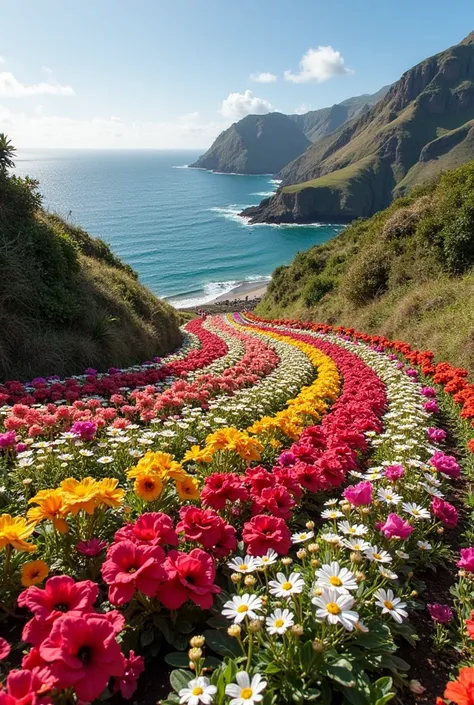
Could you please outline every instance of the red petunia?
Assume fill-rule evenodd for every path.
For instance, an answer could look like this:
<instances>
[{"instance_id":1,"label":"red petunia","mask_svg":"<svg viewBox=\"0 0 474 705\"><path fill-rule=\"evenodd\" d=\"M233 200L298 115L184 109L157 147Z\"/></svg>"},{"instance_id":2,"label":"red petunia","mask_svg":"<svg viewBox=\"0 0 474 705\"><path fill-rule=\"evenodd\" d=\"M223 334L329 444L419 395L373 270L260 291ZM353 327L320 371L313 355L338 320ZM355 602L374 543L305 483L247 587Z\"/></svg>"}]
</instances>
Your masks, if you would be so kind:
<instances>
[{"instance_id":1,"label":"red petunia","mask_svg":"<svg viewBox=\"0 0 474 705\"><path fill-rule=\"evenodd\" d=\"M144 670L145 666L143 657L135 655L134 651L132 649L126 661L124 673L119 677L114 680L113 692L117 692L119 691L123 698L130 699L136 690L138 677Z\"/></svg>"},{"instance_id":2,"label":"red petunia","mask_svg":"<svg viewBox=\"0 0 474 705\"><path fill-rule=\"evenodd\" d=\"M214 473L205 479L204 487L201 492L201 497L203 504L207 505L217 510L221 510L225 508L227 502L233 503L239 501L244 501L248 500L248 489L243 485L241 476L234 473Z\"/></svg>"},{"instance_id":3,"label":"red petunia","mask_svg":"<svg viewBox=\"0 0 474 705\"><path fill-rule=\"evenodd\" d=\"M460 670L457 680L448 683L443 696L457 705L474 705L474 668L465 667L460 669Z\"/></svg>"},{"instance_id":4,"label":"red petunia","mask_svg":"<svg viewBox=\"0 0 474 705\"><path fill-rule=\"evenodd\" d=\"M283 555L287 553L291 545L291 535L286 523L283 519L266 515L257 515L244 525L242 537L250 555L259 556L265 555L268 549L274 549L278 554Z\"/></svg>"},{"instance_id":5,"label":"red petunia","mask_svg":"<svg viewBox=\"0 0 474 705\"><path fill-rule=\"evenodd\" d=\"M7 678L6 690L0 690L0 705L52 705L53 701L47 694L53 687L55 680L51 676L46 677L42 674L28 670L11 670Z\"/></svg>"},{"instance_id":6,"label":"red petunia","mask_svg":"<svg viewBox=\"0 0 474 705\"><path fill-rule=\"evenodd\" d=\"M201 544L204 548L209 549L213 548L222 538L223 529L226 525L222 518L212 509L203 509L192 506L187 506L180 509L180 516L181 520L176 527L178 532L183 532L186 539Z\"/></svg>"},{"instance_id":7,"label":"red petunia","mask_svg":"<svg viewBox=\"0 0 474 705\"><path fill-rule=\"evenodd\" d=\"M104 580L109 586L109 599L113 605L122 605L130 601L136 589L151 598L155 595L159 584L168 577L163 566L165 558L164 550L158 546L146 546L126 540L113 545L109 550L106 560L102 566L102 575Z\"/></svg>"},{"instance_id":8,"label":"red petunia","mask_svg":"<svg viewBox=\"0 0 474 705\"><path fill-rule=\"evenodd\" d=\"M274 516L287 520L291 518L296 503L287 489L281 485L274 485L276 486L263 489L259 496L255 497L252 507L252 514L255 515L265 512L267 512Z\"/></svg>"},{"instance_id":9,"label":"red petunia","mask_svg":"<svg viewBox=\"0 0 474 705\"><path fill-rule=\"evenodd\" d=\"M132 524L128 524L124 526L116 532L114 538L116 542L124 540L129 540L135 543L141 543L151 545L178 545L178 538L171 517L164 513L160 512L149 512L143 514Z\"/></svg>"},{"instance_id":10,"label":"red petunia","mask_svg":"<svg viewBox=\"0 0 474 705\"><path fill-rule=\"evenodd\" d=\"M214 584L216 570L214 562L211 556L201 549L194 549L188 554L174 550L170 551L164 565L169 577L167 581L159 586L157 595L163 605L169 609L177 609L190 600L204 609L209 609L213 602L213 594L220 592L220 588Z\"/></svg>"}]
</instances>

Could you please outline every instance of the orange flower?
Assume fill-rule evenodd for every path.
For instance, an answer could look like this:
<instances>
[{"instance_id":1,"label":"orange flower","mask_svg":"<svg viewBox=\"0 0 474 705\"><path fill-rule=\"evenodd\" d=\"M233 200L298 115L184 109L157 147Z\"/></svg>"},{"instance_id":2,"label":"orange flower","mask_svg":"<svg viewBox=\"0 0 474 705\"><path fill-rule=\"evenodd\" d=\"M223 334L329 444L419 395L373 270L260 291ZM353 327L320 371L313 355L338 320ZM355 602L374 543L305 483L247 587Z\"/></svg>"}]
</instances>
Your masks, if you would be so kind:
<instances>
[{"instance_id":1,"label":"orange flower","mask_svg":"<svg viewBox=\"0 0 474 705\"><path fill-rule=\"evenodd\" d=\"M155 501L161 494L163 490L163 484L160 478L155 473L144 473L136 477L134 484L134 488L137 496L147 502Z\"/></svg>"},{"instance_id":2,"label":"orange flower","mask_svg":"<svg viewBox=\"0 0 474 705\"><path fill-rule=\"evenodd\" d=\"M0 550L9 545L19 551L31 552L36 550L36 546L26 542L25 539L31 536L35 528L35 524L27 521L24 517L13 517L9 514L2 514L0 517Z\"/></svg>"},{"instance_id":3,"label":"orange flower","mask_svg":"<svg viewBox=\"0 0 474 705\"><path fill-rule=\"evenodd\" d=\"M450 700L457 705L474 705L474 668L466 667L460 670L457 680L449 682L446 687L444 694L444 697Z\"/></svg>"},{"instance_id":4,"label":"orange flower","mask_svg":"<svg viewBox=\"0 0 474 705\"><path fill-rule=\"evenodd\" d=\"M97 504L97 497L100 484L90 476L79 481L73 478L68 478L62 481L60 487L65 502L66 510L75 515L82 509L88 514L93 514Z\"/></svg>"},{"instance_id":5,"label":"orange flower","mask_svg":"<svg viewBox=\"0 0 474 705\"><path fill-rule=\"evenodd\" d=\"M35 495L28 503L38 504L38 506L30 508L27 513L28 518L36 523L44 520L48 520L52 521L54 528L61 533L66 533L68 530L68 526L65 520L66 511L63 493L59 488L52 490L42 490Z\"/></svg>"},{"instance_id":6,"label":"orange flower","mask_svg":"<svg viewBox=\"0 0 474 705\"><path fill-rule=\"evenodd\" d=\"M49 573L49 567L43 560L36 560L25 563L22 568L22 573L21 582L23 586L28 587L42 583Z\"/></svg>"},{"instance_id":7,"label":"orange flower","mask_svg":"<svg viewBox=\"0 0 474 705\"><path fill-rule=\"evenodd\" d=\"M125 492L123 489L117 488L118 483L118 479L112 478L105 478L98 484L97 493L97 501L99 504L103 504L110 507L118 507L122 505Z\"/></svg>"},{"instance_id":8,"label":"orange flower","mask_svg":"<svg viewBox=\"0 0 474 705\"><path fill-rule=\"evenodd\" d=\"M199 488L197 480L189 476L185 476L182 480L176 481L176 490L178 495L180 499L184 500L189 499L198 499L200 496Z\"/></svg>"},{"instance_id":9,"label":"orange flower","mask_svg":"<svg viewBox=\"0 0 474 705\"><path fill-rule=\"evenodd\" d=\"M201 462L206 463L212 462L213 458L211 451L207 448L201 449L199 445L193 445L185 454L183 458L183 462L193 461L197 463Z\"/></svg>"}]
</instances>

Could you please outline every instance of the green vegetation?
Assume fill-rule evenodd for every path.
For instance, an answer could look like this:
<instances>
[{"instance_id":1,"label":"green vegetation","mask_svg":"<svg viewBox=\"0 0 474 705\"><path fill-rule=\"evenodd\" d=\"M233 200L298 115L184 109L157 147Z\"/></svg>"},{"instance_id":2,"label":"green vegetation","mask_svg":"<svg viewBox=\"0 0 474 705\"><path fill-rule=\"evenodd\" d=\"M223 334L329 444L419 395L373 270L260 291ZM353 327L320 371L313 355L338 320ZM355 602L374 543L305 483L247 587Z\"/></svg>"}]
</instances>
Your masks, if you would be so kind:
<instances>
[{"instance_id":1,"label":"green vegetation","mask_svg":"<svg viewBox=\"0 0 474 705\"><path fill-rule=\"evenodd\" d=\"M29 178L23 179L7 173L13 165L14 149L4 135L0 135L0 308L0 378L27 377L54 372L60 375L75 373L90 365L103 370L110 366L122 366L135 363L166 352L178 345L180 340L178 314L139 283L135 272L117 258L103 241L92 238L84 231L42 210L38 182Z\"/></svg>"},{"instance_id":2,"label":"green vegetation","mask_svg":"<svg viewBox=\"0 0 474 705\"><path fill-rule=\"evenodd\" d=\"M274 317L295 317L354 327L361 330L407 340L416 346L433 349L440 357L459 364L474 368L474 161L455 170L448 171L429 184L415 189L409 196L397 199L391 206L368 219L355 221L333 240L297 254L292 264L275 270L266 296L256 310L259 315Z\"/></svg>"}]
</instances>

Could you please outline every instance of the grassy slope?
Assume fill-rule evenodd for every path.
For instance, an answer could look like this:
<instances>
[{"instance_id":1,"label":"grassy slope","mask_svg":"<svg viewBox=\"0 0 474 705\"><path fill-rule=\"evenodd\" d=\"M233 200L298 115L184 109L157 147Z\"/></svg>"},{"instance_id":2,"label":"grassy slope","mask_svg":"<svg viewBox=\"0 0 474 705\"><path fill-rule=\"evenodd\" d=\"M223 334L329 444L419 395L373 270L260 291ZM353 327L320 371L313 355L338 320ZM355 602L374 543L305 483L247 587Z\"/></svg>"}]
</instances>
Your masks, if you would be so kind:
<instances>
[{"instance_id":1,"label":"grassy slope","mask_svg":"<svg viewBox=\"0 0 474 705\"><path fill-rule=\"evenodd\" d=\"M81 373L87 365L102 369L136 363L171 350L179 344L180 338L178 313L140 284L134 271L115 257L106 244L58 218L41 210L35 187L28 187L25 181L13 178L0 179L0 301L0 378L28 378L37 375Z\"/></svg>"},{"instance_id":2,"label":"grassy slope","mask_svg":"<svg viewBox=\"0 0 474 705\"><path fill-rule=\"evenodd\" d=\"M332 241L297 254L290 267L280 267L275 271L267 295L256 310L260 315L272 317L296 317L350 326L366 331L407 340L418 347L433 349L439 357L474 369L474 162L443 175L438 181L394 202L390 207L367 220L353 223Z\"/></svg>"}]
</instances>

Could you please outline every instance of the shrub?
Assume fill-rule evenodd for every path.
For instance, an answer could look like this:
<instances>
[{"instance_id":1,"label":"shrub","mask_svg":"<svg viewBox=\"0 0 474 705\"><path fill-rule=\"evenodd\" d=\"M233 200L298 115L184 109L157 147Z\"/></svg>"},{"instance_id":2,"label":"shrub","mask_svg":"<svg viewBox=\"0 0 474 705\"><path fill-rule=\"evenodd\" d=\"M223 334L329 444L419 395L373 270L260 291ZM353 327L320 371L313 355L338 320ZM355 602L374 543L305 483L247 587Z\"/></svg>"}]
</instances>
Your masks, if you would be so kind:
<instances>
[{"instance_id":1,"label":"shrub","mask_svg":"<svg viewBox=\"0 0 474 705\"><path fill-rule=\"evenodd\" d=\"M319 275L310 279L305 286L303 293L303 298L305 306L309 308L316 305L323 297L327 293L331 291L334 287L334 280Z\"/></svg>"},{"instance_id":2,"label":"shrub","mask_svg":"<svg viewBox=\"0 0 474 705\"><path fill-rule=\"evenodd\" d=\"M390 265L390 257L387 249L381 244L376 244L360 252L347 272L342 283L342 288L344 296L352 303L358 305L364 305L387 290Z\"/></svg>"}]
</instances>

